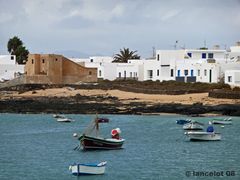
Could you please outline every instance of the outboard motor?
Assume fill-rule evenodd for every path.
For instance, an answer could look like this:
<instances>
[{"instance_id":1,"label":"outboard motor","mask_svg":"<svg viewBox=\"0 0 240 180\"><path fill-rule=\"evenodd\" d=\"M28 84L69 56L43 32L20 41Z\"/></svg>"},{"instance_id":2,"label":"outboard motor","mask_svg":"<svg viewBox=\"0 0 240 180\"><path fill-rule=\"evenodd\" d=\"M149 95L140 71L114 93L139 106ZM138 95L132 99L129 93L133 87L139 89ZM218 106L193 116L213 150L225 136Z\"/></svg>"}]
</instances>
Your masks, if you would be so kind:
<instances>
[{"instance_id":1,"label":"outboard motor","mask_svg":"<svg viewBox=\"0 0 240 180\"><path fill-rule=\"evenodd\" d=\"M214 129L212 125L209 125L207 129L207 132L214 132Z\"/></svg>"}]
</instances>

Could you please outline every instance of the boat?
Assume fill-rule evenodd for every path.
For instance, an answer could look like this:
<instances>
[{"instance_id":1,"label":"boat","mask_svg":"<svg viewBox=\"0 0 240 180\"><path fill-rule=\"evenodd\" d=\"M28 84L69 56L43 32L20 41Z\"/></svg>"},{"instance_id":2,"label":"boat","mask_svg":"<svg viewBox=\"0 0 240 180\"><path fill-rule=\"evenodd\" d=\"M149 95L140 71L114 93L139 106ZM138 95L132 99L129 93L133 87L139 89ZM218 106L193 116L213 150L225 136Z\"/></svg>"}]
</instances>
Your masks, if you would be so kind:
<instances>
[{"instance_id":1,"label":"boat","mask_svg":"<svg viewBox=\"0 0 240 180\"><path fill-rule=\"evenodd\" d=\"M220 119L215 119L212 121L210 122L213 124L227 125L231 125L232 123L232 118L226 118L222 120Z\"/></svg>"},{"instance_id":2,"label":"boat","mask_svg":"<svg viewBox=\"0 0 240 180\"><path fill-rule=\"evenodd\" d=\"M123 144L124 144L125 139L120 138L121 130L118 128L112 130L111 133L112 137L110 138L104 138L99 135L99 123L105 123L109 122L109 119L105 118L100 118L96 117L90 124L83 134L79 135L75 133L74 132L75 135L73 136L77 137L81 144L74 149L79 149L79 147L84 150L99 149L104 150L108 150L121 149Z\"/></svg>"},{"instance_id":3,"label":"boat","mask_svg":"<svg viewBox=\"0 0 240 180\"><path fill-rule=\"evenodd\" d=\"M55 114L53 116L57 121L58 122L67 122L68 123L74 121L70 118L68 118L63 115Z\"/></svg>"},{"instance_id":4,"label":"boat","mask_svg":"<svg viewBox=\"0 0 240 180\"><path fill-rule=\"evenodd\" d=\"M214 141L221 140L221 135L220 133L210 132L203 132L195 131L191 131L189 132L185 132L185 135L187 135L191 141Z\"/></svg>"},{"instance_id":5,"label":"boat","mask_svg":"<svg viewBox=\"0 0 240 180\"><path fill-rule=\"evenodd\" d=\"M53 118L65 118L65 116L63 115L57 114L53 114Z\"/></svg>"},{"instance_id":6,"label":"boat","mask_svg":"<svg viewBox=\"0 0 240 180\"><path fill-rule=\"evenodd\" d=\"M183 129L186 130L203 130L203 124L202 123L191 121L193 122L188 123L184 125L183 124Z\"/></svg>"},{"instance_id":7,"label":"boat","mask_svg":"<svg viewBox=\"0 0 240 180\"><path fill-rule=\"evenodd\" d=\"M180 120L176 120L176 124L183 125L191 122L191 119L178 119Z\"/></svg>"},{"instance_id":8,"label":"boat","mask_svg":"<svg viewBox=\"0 0 240 180\"><path fill-rule=\"evenodd\" d=\"M79 176L80 175L101 175L105 173L105 170L107 162L105 160L104 162L96 163L90 163L86 164L82 163L81 165L81 163L77 164L76 163L72 165L69 166L69 169L73 175Z\"/></svg>"},{"instance_id":9,"label":"boat","mask_svg":"<svg viewBox=\"0 0 240 180\"><path fill-rule=\"evenodd\" d=\"M72 122L72 119L68 118L57 118L57 122Z\"/></svg>"}]
</instances>

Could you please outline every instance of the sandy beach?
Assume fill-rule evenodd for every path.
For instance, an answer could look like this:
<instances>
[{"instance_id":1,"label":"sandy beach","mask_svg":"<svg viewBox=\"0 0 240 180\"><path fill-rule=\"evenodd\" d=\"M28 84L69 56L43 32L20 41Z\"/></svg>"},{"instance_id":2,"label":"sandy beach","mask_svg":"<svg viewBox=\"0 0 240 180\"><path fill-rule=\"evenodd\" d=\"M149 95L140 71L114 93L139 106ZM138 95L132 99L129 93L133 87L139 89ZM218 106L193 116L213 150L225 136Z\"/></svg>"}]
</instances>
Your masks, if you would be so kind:
<instances>
[{"instance_id":1,"label":"sandy beach","mask_svg":"<svg viewBox=\"0 0 240 180\"><path fill-rule=\"evenodd\" d=\"M188 104L201 103L204 105L208 105L231 104L239 104L240 100L230 99L217 99L208 97L208 93L185 94L183 95L164 95L148 94L128 92L117 90L104 90L94 89L90 90L82 89L75 89L66 87L64 88L56 88L41 90L30 91L20 94L17 93L17 92L10 95L4 95L6 96L4 97L9 96L17 98L24 97L63 97L74 96L78 94L82 95L83 96L108 96L117 97L120 101L124 103L135 102L145 102L150 104L161 103L175 103Z\"/></svg>"}]
</instances>

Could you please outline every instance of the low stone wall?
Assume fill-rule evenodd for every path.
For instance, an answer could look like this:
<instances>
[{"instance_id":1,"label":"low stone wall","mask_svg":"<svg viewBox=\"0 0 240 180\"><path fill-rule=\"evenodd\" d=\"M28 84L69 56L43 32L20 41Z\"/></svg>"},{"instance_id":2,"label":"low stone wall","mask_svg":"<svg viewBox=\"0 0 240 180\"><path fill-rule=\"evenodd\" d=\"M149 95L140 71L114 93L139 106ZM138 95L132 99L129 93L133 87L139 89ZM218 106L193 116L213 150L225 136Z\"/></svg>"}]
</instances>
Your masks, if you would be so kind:
<instances>
[{"instance_id":1,"label":"low stone wall","mask_svg":"<svg viewBox=\"0 0 240 180\"><path fill-rule=\"evenodd\" d=\"M223 99L221 98L228 99L240 99L240 91L229 91L219 90L215 90L208 93L210 94L207 96L214 98L219 98Z\"/></svg>"}]
</instances>

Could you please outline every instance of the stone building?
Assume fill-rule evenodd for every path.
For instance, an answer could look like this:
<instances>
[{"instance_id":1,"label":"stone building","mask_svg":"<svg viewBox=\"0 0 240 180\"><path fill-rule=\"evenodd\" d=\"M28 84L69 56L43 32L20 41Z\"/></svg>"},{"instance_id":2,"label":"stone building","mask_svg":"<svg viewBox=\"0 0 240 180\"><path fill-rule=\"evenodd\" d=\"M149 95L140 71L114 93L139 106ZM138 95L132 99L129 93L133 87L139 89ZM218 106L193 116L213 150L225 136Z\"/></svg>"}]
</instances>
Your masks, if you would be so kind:
<instances>
[{"instance_id":1,"label":"stone building","mask_svg":"<svg viewBox=\"0 0 240 180\"><path fill-rule=\"evenodd\" d=\"M64 57L64 56L52 54L29 54L27 63L26 63L24 71L25 71L25 83L29 84L71 84L83 82L97 82L97 68L88 68L80 65Z\"/></svg>"}]
</instances>

